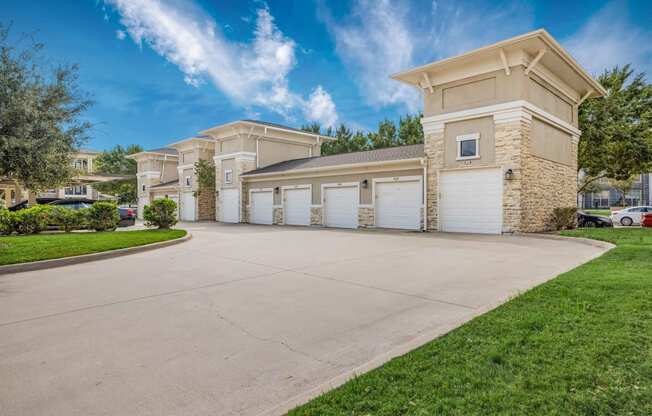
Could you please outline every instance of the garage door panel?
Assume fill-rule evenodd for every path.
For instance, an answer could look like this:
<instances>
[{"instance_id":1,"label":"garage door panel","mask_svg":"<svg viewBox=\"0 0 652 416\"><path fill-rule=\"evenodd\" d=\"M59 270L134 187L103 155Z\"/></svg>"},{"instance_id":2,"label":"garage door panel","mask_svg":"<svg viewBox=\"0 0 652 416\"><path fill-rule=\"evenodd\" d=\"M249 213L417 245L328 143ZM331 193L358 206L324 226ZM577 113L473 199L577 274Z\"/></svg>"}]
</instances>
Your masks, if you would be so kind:
<instances>
[{"instance_id":1,"label":"garage door panel","mask_svg":"<svg viewBox=\"0 0 652 416\"><path fill-rule=\"evenodd\" d=\"M343 186L339 187L324 187L324 207L325 225L330 227L347 228L358 228L358 213L359 191L357 186Z\"/></svg>"},{"instance_id":2,"label":"garage door panel","mask_svg":"<svg viewBox=\"0 0 652 416\"><path fill-rule=\"evenodd\" d=\"M501 234L502 229L502 172L498 169L479 169L475 170L450 172L442 172L440 179L440 218L442 231L458 232Z\"/></svg>"},{"instance_id":3,"label":"garage door panel","mask_svg":"<svg viewBox=\"0 0 652 416\"><path fill-rule=\"evenodd\" d=\"M222 203L221 210L221 217L223 222L233 223L237 223L240 221L239 214L239 193L238 189L223 189L221 192L221 199Z\"/></svg>"},{"instance_id":4,"label":"garage door panel","mask_svg":"<svg viewBox=\"0 0 652 416\"><path fill-rule=\"evenodd\" d=\"M254 224L272 224L273 216L273 195L272 191L259 191L251 193L251 209L250 211L251 215L250 222Z\"/></svg>"},{"instance_id":5,"label":"garage door panel","mask_svg":"<svg viewBox=\"0 0 652 416\"><path fill-rule=\"evenodd\" d=\"M379 182L375 184L375 226L383 228L391 228L419 230L421 226L422 188L420 181L398 181L394 182Z\"/></svg>"},{"instance_id":6,"label":"garage door panel","mask_svg":"<svg viewBox=\"0 0 652 416\"><path fill-rule=\"evenodd\" d=\"M181 202L180 215L182 221L195 221L195 198L192 192L184 192L181 196Z\"/></svg>"},{"instance_id":7,"label":"garage door panel","mask_svg":"<svg viewBox=\"0 0 652 416\"><path fill-rule=\"evenodd\" d=\"M288 225L301 225L305 226L310 225L310 209L312 198L310 188L300 188L298 189L288 189L284 190L284 223Z\"/></svg>"}]
</instances>

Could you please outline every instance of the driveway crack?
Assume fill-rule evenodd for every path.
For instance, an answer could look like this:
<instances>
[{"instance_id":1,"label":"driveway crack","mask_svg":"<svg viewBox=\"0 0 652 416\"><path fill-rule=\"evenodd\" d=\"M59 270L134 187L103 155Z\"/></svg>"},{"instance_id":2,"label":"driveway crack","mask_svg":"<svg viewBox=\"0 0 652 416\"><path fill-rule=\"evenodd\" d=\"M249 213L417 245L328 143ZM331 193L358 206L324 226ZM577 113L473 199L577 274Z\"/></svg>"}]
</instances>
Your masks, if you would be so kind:
<instances>
[{"instance_id":1,"label":"driveway crack","mask_svg":"<svg viewBox=\"0 0 652 416\"><path fill-rule=\"evenodd\" d=\"M207 294L203 292L198 292L203 294L208 301L212 310L218 318L243 334L249 337L261 342L281 345L284 348L290 352L295 353L319 363L329 365L335 368L339 368L340 364L327 360L321 359L294 347L285 341L275 339L271 337L263 337L254 333L243 326L228 318L218 310L213 299Z\"/></svg>"}]
</instances>

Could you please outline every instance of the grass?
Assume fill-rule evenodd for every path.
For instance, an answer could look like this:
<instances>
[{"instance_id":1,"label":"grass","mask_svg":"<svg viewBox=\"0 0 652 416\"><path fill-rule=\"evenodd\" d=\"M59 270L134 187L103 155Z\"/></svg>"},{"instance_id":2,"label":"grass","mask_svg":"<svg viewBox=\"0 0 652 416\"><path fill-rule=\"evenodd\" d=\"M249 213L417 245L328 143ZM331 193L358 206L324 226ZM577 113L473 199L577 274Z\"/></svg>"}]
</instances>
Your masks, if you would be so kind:
<instances>
[{"instance_id":1,"label":"grass","mask_svg":"<svg viewBox=\"0 0 652 416\"><path fill-rule=\"evenodd\" d=\"M610 217L611 213L612 212L608 209L587 209L583 211L585 211L592 214L597 215L603 216Z\"/></svg>"},{"instance_id":2,"label":"grass","mask_svg":"<svg viewBox=\"0 0 652 416\"><path fill-rule=\"evenodd\" d=\"M564 235L591 238L616 243L617 247L600 257L523 294L492 311L473 320L452 332L347 383L290 412L292 416L305 415L494 415L652 415L652 229L586 229L565 232Z\"/></svg>"},{"instance_id":3,"label":"grass","mask_svg":"<svg viewBox=\"0 0 652 416\"><path fill-rule=\"evenodd\" d=\"M139 246L147 244L179 238L187 234L185 230L140 230L136 231L72 233L66 234L46 234L19 236L0 237L0 265L12 264L59 258L106 251L129 247Z\"/></svg>"}]
</instances>

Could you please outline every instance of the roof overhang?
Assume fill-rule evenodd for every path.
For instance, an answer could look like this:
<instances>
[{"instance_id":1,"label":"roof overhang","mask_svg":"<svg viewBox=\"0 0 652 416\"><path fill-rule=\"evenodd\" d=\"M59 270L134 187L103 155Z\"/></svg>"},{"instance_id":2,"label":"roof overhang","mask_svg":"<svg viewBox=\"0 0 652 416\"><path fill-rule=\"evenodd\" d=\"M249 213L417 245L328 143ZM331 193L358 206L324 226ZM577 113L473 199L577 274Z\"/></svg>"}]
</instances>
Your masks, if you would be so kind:
<instances>
[{"instance_id":1,"label":"roof overhang","mask_svg":"<svg viewBox=\"0 0 652 416\"><path fill-rule=\"evenodd\" d=\"M168 144L166 147L174 148L178 150L191 148L195 146L206 147L210 147L215 144L215 140L209 136L203 135L201 136L196 136L180 140L171 144Z\"/></svg>"},{"instance_id":2,"label":"roof overhang","mask_svg":"<svg viewBox=\"0 0 652 416\"><path fill-rule=\"evenodd\" d=\"M145 151L137 153L125 156L128 159L132 159L137 161L152 157L164 159L169 160L173 160L178 159L178 155L171 154L162 152Z\"/></svg>"},{"instance_id":3,"label":"roof overhang","mask_svg":"<svg viewBox=\"0 0 652 416\"><path fill-rule=\"evenodd\" d=\"M270 125L262 123L257 123L253 121L241 120L236 121L213 127L199 132L203 135L211 135L215 137L218 137L224 134L231 135L240 128L243 129L242 133L252 132L256 128L262 129L264 131L270 131L281 132L301 136L308 138L317 139L323 141L333 141L337 139L329 136L324 136L319 134L284 128L277 126Z\"/></svg>"},{"instance_id":4,"label":"roof overhang","mask_svg":"<svg viewBox=\"0 0 652 416\"><path fill-rule=\"evenodd\" d=\"M336 171L364 168L379 168L384 166L391 167L399 165L408 165L412 164L419 165L426 157L418 157L416 158L412 158L364 162L353 163L318 167L308 168L292 169L283 171L262 173L243 174L240 176L244 179L252 178L283 178L287 176L326 173Z\"/></svg>"},{"instance_id":5,"label":"roof overhang","mask_svg":"<svg viewBox=\"0 0 652 416\"><path fill-rule=\"evenodd\" d=\"M543 28L535 31L518 36L459 55L421 66L392 75L391 78L420 88L431 90L435 86L476 75L502 69L509 75L511 66L524 65L526 75L532 70L550 79L551 83L569 87L577 105L589 97L599 97L606 94L606 90Z\"/></svg>"},{"instance_id":6,"label":"roof overhang","mask_svg":"<svg viewBox=\"0 0 652 416\"><path fill-rule=\"evenodd\" d=\"M131 179L135 179L135 175L121 175L99 174L86 174L73 177L71 181L72 184L88 184L108 182L117 181L121 181Z\"/></svg>"}]
</instances>

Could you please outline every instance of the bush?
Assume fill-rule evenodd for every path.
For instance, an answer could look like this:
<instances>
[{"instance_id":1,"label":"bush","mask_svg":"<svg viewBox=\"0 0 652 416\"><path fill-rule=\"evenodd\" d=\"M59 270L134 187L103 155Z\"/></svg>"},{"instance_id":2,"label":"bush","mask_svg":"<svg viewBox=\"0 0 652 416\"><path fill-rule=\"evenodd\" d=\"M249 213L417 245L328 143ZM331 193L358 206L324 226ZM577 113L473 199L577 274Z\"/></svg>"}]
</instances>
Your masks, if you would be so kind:
<instances>
[{"instance_id":1,"label":"bush","mask_svg":"<svg viewBox=\"0 0 652 416\"><path fill-rule=\"evenodd\" d=\"M58 226L64 231L68 233L74 230L86 228L86 217L88 213L88 209L81 209L75 210L63 207L59 207L55 206L52 210L50 217L50 224Z\"/></svg>"},{"instance_id":2,"label":"bush","mask_svg":"<svg viewBox=\"0 0 652 416\"><path fill-rule=\"evenodd\" d=\"M576 228L577 224L577 207L564 207L562 208L555 208L551 217L551 227L555 230L565 230L572 229Z\"/></svg>"},{"instance_id":3,"label":"bush","mask_svg":"<svg viewBox=\"0 0 652 416\"><path fill-rule=\"evenodd\" d=\"M173 226L177 223L177 219L176 215L177 207L176 203L169 198L155 200L149 205L144 206L144 210L143 217L145 221L145 225L149 227L154 226L158 227L160 229L167 229Z\"/></svg>"},{"instance_id":4,"label":"bush","mask_svg":"<svg viewBox=\"0 0 652 416\"><path fill-rule=\"evenodd\" d=\"M50 221L50 215L53 207L45 205L37 205L32 207L14 212L15 228L19 234L36 234L47 229L48 224Z\"/></svg>"},{"instance_id":5,"label":"bush","mask_svg":"<svg viewBox=\"0 0 652 416\"><path fill-rule=\"evenodd\" d=\"M0 235L9 235L16 231L16 217L15 213L8 210L4 208L0 208Z\"/></svg>"},{"instance_id":6,"label":"bush","mask_svg":"<svg viewBox=\"0 0 652 416\"><path fill-rule=\"evenodd\" d=\"M119 211L117 207L114 203L110 202L99 201L94 203L88 210L87 213L88 224L89 228L99 231L112 231L116 229L120 219Z\"/></svg>"}]
</instances>

